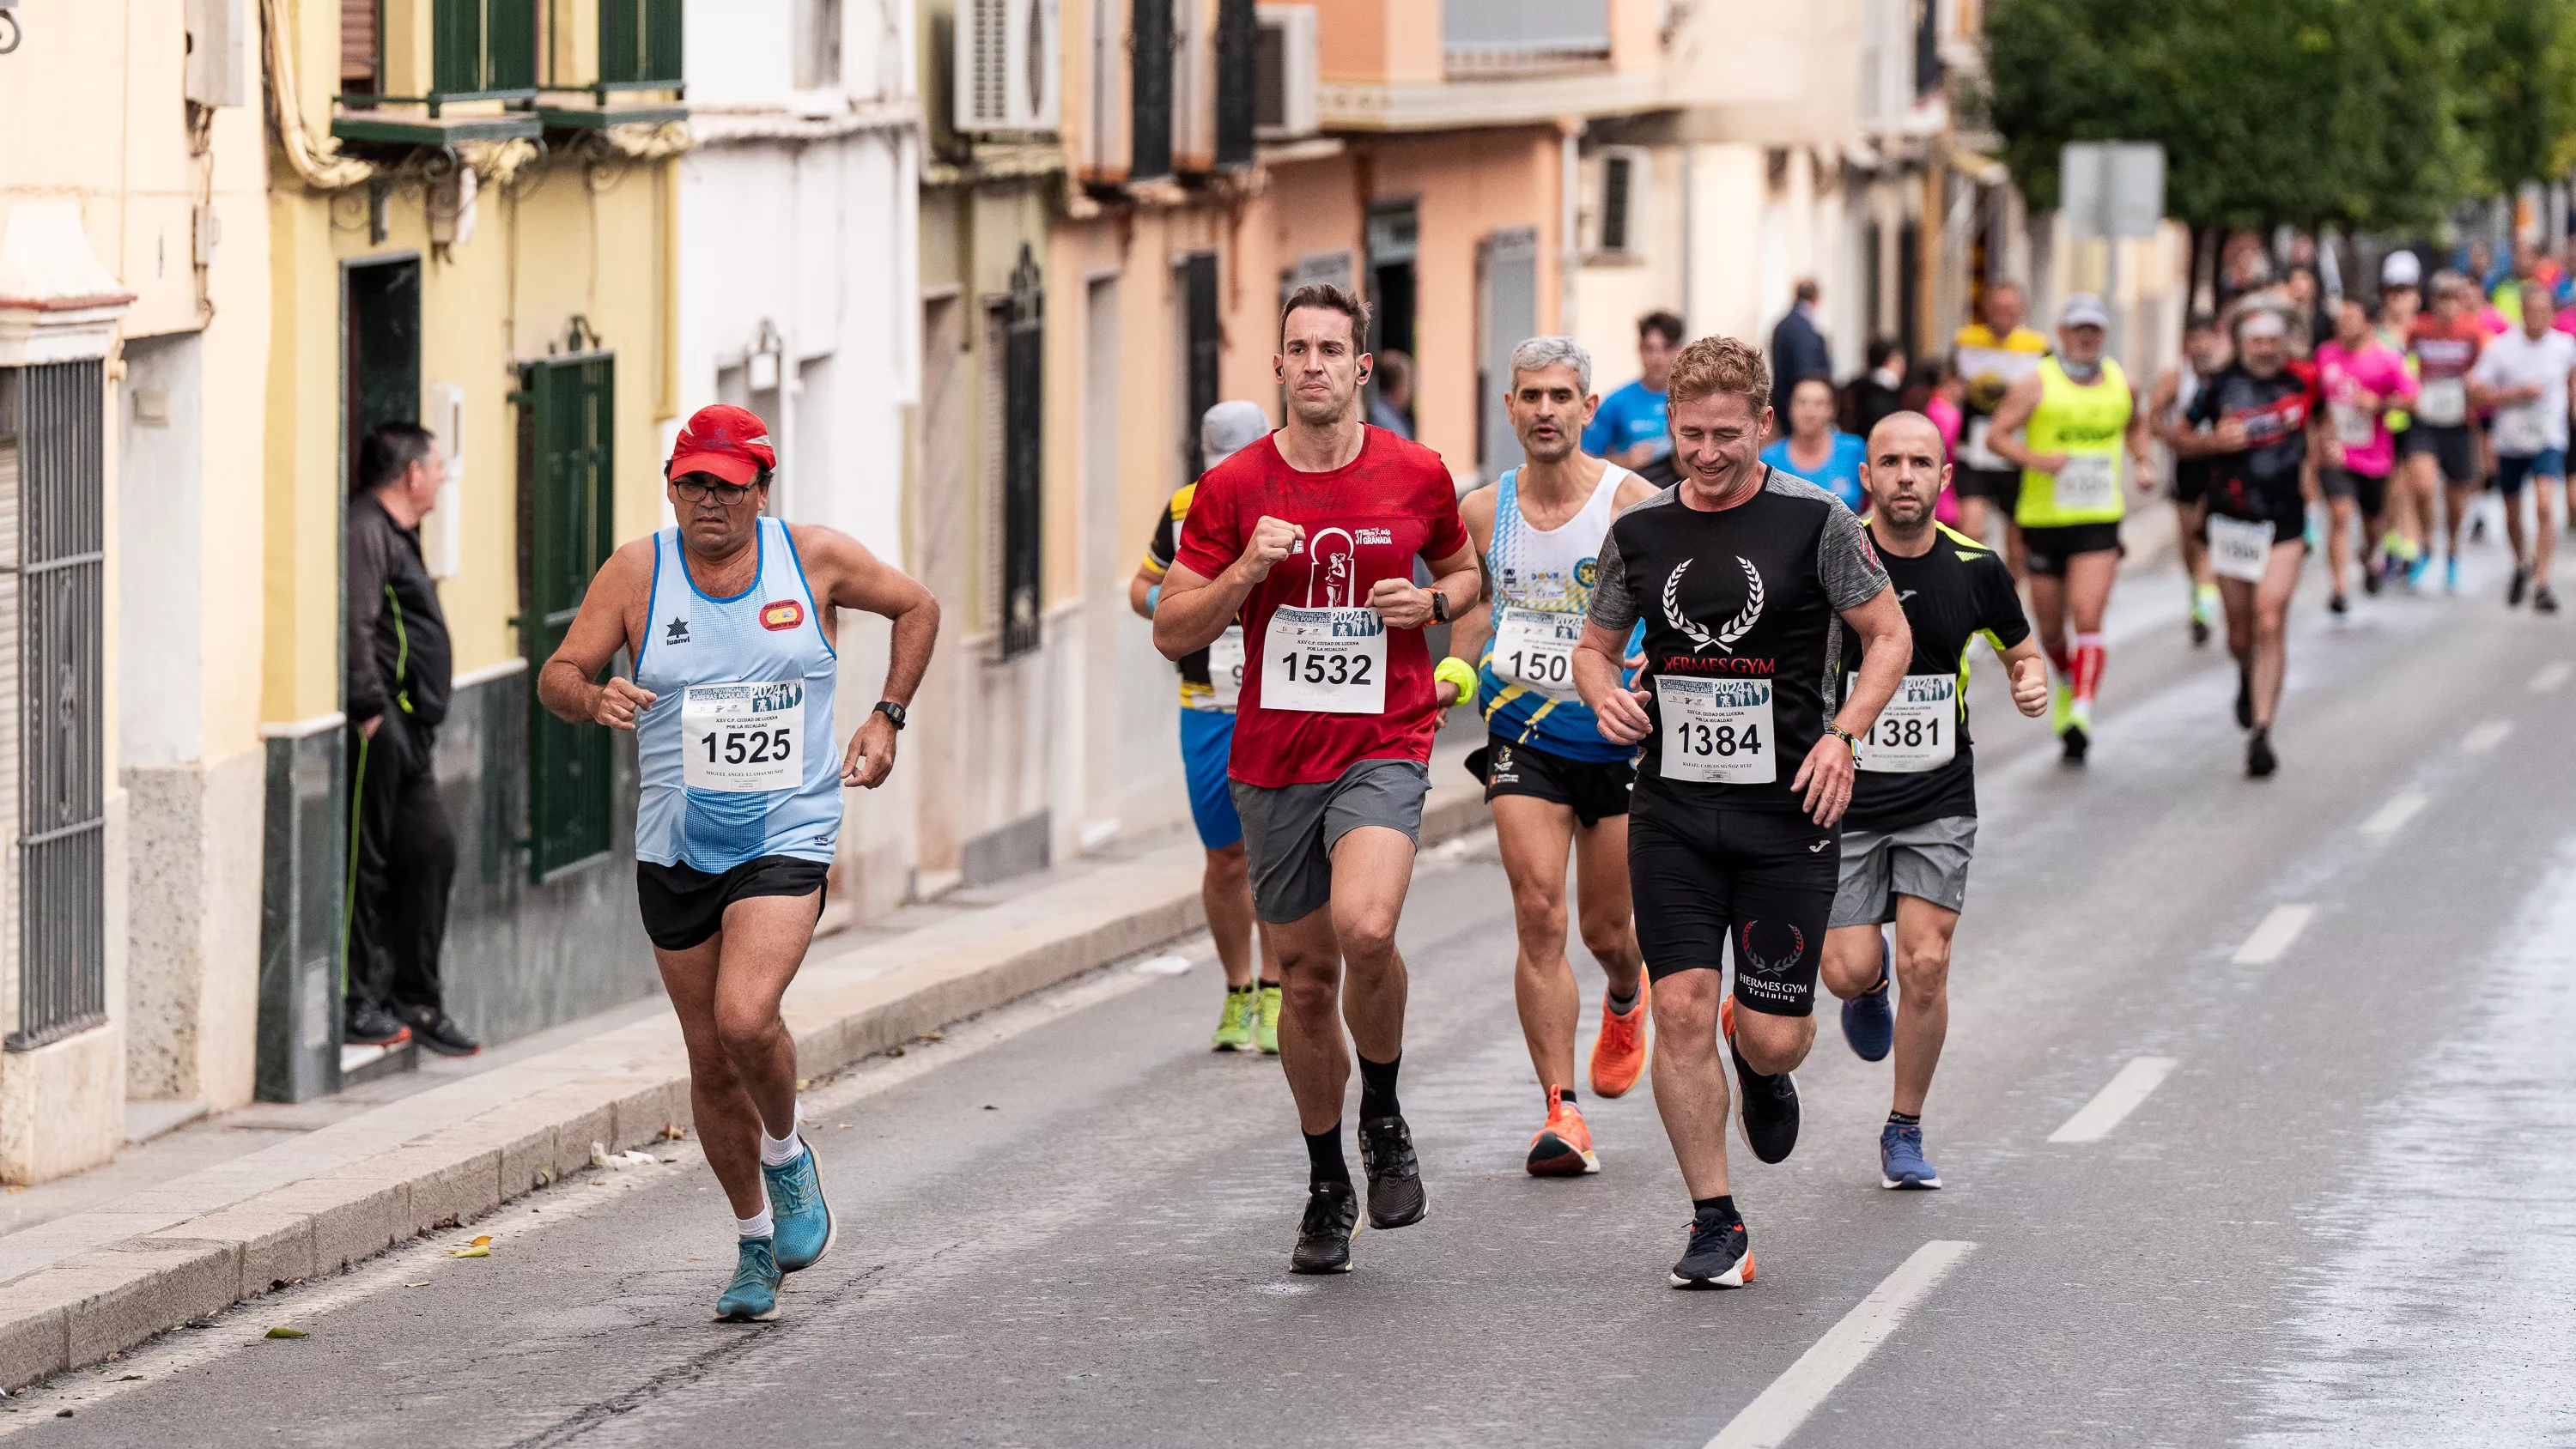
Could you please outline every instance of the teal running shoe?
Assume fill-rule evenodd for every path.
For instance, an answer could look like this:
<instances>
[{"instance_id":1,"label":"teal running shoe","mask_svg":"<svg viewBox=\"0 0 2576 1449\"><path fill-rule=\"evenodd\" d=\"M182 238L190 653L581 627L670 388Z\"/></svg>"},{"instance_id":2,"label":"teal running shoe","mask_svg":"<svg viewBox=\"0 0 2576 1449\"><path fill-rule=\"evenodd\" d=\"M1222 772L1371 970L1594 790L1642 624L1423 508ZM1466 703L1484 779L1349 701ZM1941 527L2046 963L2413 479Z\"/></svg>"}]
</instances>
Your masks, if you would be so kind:
<instances>
[{"instance_id":1,"label":"teal running shoe","mask_svg":"<svg viewBox=\"0 0 2576 1449\"><path fill-rule=\"evenodd\" d=\"M821 1187L814 1151L808 1142L798 1159L782 1167L763 1166L762 1171L773 1213L776 1263L779 1271L791 1273L808 1268L830 1250L837 1228Z\"/></svg>"},{"instance_id":2,"label":"teal running shoe","mask_svg":"<svg viewBox=\"0 0 2576 1449\"><path fill-rule=\"evenodd\" d=\"M739 1239L738 1264L734 1277L715 1307L715 1322L744 1322L767 1321L777 1318L777 1295L783 1276L773 1252L772 1237L747 1237Z\"/></svg>"}]
</instances>

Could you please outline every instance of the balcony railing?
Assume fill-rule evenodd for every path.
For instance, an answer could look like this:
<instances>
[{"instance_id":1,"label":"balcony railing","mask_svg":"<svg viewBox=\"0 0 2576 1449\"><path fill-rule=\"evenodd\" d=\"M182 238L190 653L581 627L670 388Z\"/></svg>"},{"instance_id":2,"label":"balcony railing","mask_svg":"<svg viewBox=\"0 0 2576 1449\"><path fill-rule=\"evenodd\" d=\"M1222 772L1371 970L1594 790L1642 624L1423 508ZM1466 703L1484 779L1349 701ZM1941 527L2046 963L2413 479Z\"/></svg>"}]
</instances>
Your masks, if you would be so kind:
<instances>
[{"instance_id":1,"label":"balcony railing","mask_svg":"<svg viewBox=\"0 0 2576 1449\"><path fill-rule=\"evenodd\" d=\"M1443 66L1450 74L1509 73L1598 65L1610 56L1609 0L1445 0L1442 13Z\"/></svg>"}]
</instances>

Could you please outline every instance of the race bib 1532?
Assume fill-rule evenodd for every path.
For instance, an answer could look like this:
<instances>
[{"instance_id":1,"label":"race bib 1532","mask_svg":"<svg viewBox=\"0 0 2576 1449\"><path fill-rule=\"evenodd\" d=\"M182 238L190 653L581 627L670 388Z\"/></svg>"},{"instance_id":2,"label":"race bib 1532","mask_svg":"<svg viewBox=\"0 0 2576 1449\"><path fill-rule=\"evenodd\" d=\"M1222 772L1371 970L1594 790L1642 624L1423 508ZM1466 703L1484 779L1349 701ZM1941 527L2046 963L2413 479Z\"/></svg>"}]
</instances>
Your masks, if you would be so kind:
<instances>
[{"instance_id":1,"label":"race bib 1532","mask_svg":"<svg viewBox=\"0 0 2576 1449\"><path fill-rule=\"evenodd\" d=\"M1384 714L1388 640L1383 619L1372 609L1365 607L1307 608L1283 605L1274 612L1265 632L1262 666L1261 707L1268 710L1356 714Z\"/></svg>"}]
</instances>

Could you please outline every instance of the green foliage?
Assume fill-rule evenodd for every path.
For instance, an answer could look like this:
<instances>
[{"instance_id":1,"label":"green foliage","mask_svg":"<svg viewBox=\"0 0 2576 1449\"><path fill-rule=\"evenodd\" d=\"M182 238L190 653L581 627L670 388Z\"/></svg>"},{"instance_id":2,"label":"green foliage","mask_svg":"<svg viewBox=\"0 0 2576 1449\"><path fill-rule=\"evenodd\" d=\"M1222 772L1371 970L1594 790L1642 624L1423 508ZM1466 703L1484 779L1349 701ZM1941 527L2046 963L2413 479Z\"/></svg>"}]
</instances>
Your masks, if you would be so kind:
<instances>
[{"instance_id":1,"label":"green foliage","mask_svg":"<svg viewBox=\"0 0 2576 1449\"><path fill-rule=\"evenodd\" d=\"M2070 140L2157 140L2168 150L2168 212L2196 226L2265 227L2282 222L2393 230L2430 224L2462 198L2566 172L2576 161L2576 0L1996 0L1989 13L1986 115L2004 140L2004 160L2036 209L2057 205L2059 149Z\"/></svg>"}]
</instances>

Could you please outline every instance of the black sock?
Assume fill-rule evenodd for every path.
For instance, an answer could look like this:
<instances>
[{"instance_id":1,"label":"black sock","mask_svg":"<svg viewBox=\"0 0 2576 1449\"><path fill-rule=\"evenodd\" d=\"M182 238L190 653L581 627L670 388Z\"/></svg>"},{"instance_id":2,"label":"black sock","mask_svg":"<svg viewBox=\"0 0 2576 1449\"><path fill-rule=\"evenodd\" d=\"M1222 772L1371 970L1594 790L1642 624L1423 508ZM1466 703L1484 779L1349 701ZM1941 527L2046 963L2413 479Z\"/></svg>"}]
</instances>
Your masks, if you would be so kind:
<instances>
[{"instance_id":1,"label":"black sock","mask_svg":"<svg viewBox=\"0 0 2576 1449\"><path fill-rule=\"evenodd\" d=\"M1363 1056L1358 1059L1362 1082L1360 1113L1363 1122L1375 1121L1381 1118L1400 1115L1396 1086L1401 1057L1399 1052L1397 1059L1383 1063L1372 1062Z\"/></svg>"},{"instance_id":2,"label":"black sock","mask_svg":"<svg viewBox=\"0 0 2576 1449\"><path fill-rule=\"evenodd\" d=\"M1569 1086L1552 1089L1557 1099L1569 1104L1577 1101L1577 1093L1575 1089Z\"/></svg>"},{"instance_id":3,"label":"black sock","mask_svg":"<svg viewBox=\"0 0 2576 1449\"><path fill-rule=\"evenodd\" d=\"M1695 1213L1706 1213L1714 1211L1721 1222L1739 1222L1740 1218L1730 1193L1707 1198L1694 1199Z\"/></svg>"},{"instance_id":4,"label":"black sock","mask_svg":"<svg viewBox=\"0 0 2576 1449\"><path fill-rule=\"evenodd\" d=\"M1339 1182L1347 1185L1351 1180L1344 1157L1340 1133L1342 1126L1338 1122L1322 1134L1303 1134L1310 1161L1310 1183Z\"/></svg>"},{"instance_id":5,"label":"black sock","mask_svg":"<svg viewBox=\"0 0 2576 1449\"><path fill-rule=\"evenodd\" d=\"M1920 1114L1908 1114L1892 1110L1887 1117L1887 1125L1906 1126L1919 1126L1921 1119Z\"/></svg>"},{"instance_id":6,"label":"black sock","mask_svg":"<svg viewBox=\"0 0 2576 1449\"><path fill-rule=\"evenodd\" d=\"M1642 988L1622 996L1614 992L1607 995L1606 1004L1614 1014L1625 1016L1636 1008Z\"/></svg>"},{"instance_id":7,"label":"black sock","mask_svg":"<svg viewBox=\"0 0 2576 1449\"><path fill-rule=\"evenodd\" d=\"M1265 978L1260 980L1256 983L1260 988L1265 989L1275 990L1280 988L1281 982Z\"/></svg>"},{"instance_id":8,"label":"black sock","mask_svg":"<svg viewBox=\"0 0 2576 1449\"><path fill-rule=\"evenodd\" d=\"M1256 985L1248 982L1240 986L1228 986L1228 994L1250 994L1257 990Z\"/></svg>"}]
</instances>

